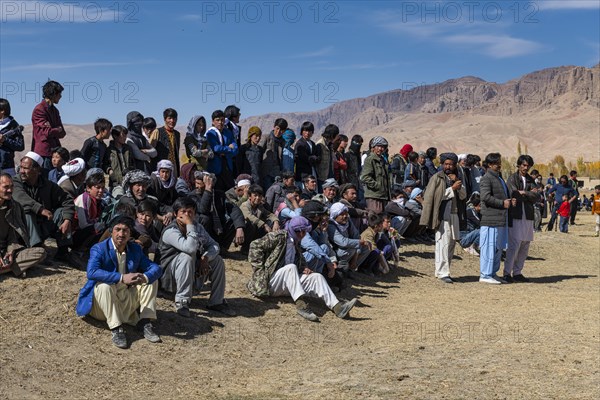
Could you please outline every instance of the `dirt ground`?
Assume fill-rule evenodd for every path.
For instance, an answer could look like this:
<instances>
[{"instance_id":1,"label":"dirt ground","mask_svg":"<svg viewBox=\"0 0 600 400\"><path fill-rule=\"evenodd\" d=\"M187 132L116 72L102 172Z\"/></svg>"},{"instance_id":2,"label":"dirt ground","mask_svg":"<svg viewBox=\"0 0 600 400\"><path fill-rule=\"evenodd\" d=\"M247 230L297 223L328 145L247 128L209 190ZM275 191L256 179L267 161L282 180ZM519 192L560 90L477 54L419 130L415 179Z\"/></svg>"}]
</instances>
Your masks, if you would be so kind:
<instances>
[{"instance_id":1,"label":"dirt ground","mask_svg":"<svg viewBox=\"0 0 600 400\"><path fill-rule=\"evenodd\" d=\"M322 322L314 323L301 319L288 299L261 300L251 297L245 288L251 270L248 262L227 260L227 297L239 316L223 317L206 312L207 293L197 295L192 306L194 317L187 320L176 315L169 299L159 298L158 331L164 343L152 345L132 329L127 332L133 343L128 351L113 347L107 327L75 316L76 294L85 281L85 272L61 266L32 270L26 279L0 276L0 399L154 398L299 399L411 398L424 399L594 399L600 394L600 336L599 239L593 236L593 218L585 211L567 235L555 231L536 234L524 272L533 282L493 286L477 283L479 259L457 248L451 274L459 281L451 286L440 283L433 277L433 246L404 245L402 267L380 280L361 275L339 297L360 299L349 320L339 320L319 302L312 303Z\"/></svg>"}]
</instances>

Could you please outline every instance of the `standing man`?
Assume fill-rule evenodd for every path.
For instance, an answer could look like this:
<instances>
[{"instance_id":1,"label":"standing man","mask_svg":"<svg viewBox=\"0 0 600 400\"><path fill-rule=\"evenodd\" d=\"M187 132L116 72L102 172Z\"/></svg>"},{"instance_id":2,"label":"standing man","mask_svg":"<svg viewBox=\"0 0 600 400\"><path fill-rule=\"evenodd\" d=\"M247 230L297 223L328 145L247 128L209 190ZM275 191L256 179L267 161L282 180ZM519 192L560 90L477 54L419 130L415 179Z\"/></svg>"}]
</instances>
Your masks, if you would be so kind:
<instances>
[{"instance_id":1,"label":"standing man","mask_svg":"<svg viewBox=\"0 0 600 400\"><path fill-rule=\"evenodd\" d=\"M106 321L112 334L112 341L115 346L123 349L128 347L127 339L123 325L137 325L149 342L156 343L162 341L154 331L152 320L156 320L156 298L158 290L157 282L162 272L159 265L152 262L145 256L141 247L134 242L129 240L134 229L134 220L126 216L119 216L114 218L111 224L111 237L91 247L87 270L88 281L80 291L76 311L78 316L82 317L88 315L97 320Z\"/></svg>"},{"instance_id":2,"label":"standing man","mask_svg":"<svg viewBox=\"0 0 600 400\"><path fill-rule=\"evenodd\" d=\"M376 136L371 141L371 147L370 152L364 163L360 178L361 183L364 185L364 194L366 201L366 209L374 212L378 214L383 212L386 205L390 198L390 182L387 165L383 155L388 146L387 140L380 136Z\"/></svg>"},{"instance_id":3,"label":"standing man","mask_svg":"<svg viewBox=\"0 0 600 400\"><path fill-rule=\"evenodd\" d=\"M528 282L529 280L523 276L522 271L526 259L528 254L530 243L533 239L534 233L534 206L539 198L534 180L528 173L529 169L533 166L534 162L531 156L527 155L520 155L517 161L517 167L518 171L509 177L507 183L509 192L514 204L509 210L508 229L508 248L506 252L506 257L504 265L504 279L508 282Z\"/></svg>"},{"instance_id":4,"label":"standing man","mask_svg":"<svg viewBox=\"0 0 600 400\"><path fill-rule=\"evenodd\" d=\"M315 143L318 148L318 153L319 161L316 165L317 179L318 179L319 189L321 189L323 182L330 178L334 178L333 161L333 155L331 145L334 140L339 134L339 128L333 124L329 124L325 129L320 139Z\"/></svg>"},{"instance_id":5,"label":"standing man","mask_svg":"<svg viewBox=\"0 0 600 400\"><path fill-rule=\"evenodd\" d=\"M235 143L237 144L238 148L241 146L241 136L242 128L239 124L241 115L240 108L234 105L228 105L224 111L224 116L228 122L224 126L233 133ZM241 172L236 171L234 176Z\"/></svg>"},{"instance_id":6,"label":"standing man","mask_svg":"<svg viewBox=\"0 0 600 400\"><path fill-rule=\"evenodd\" d=\"M0 274L6 273L11 271L17 276L24 276L25 271L38 263L44 259L46 255L45 249L39 247L33 248L29 248L29 237L26 224L25 214L21 205L12 199L13 183L13 179L8 173L0 173Z\"/></svg>"},{"instance_id":7,"label":"standing man","mask_svg":"<svg viewBox=\"0 0 600 400\"><path fill-rule=\"evenodd\" d=\"M275 178L281 174L282 170L282 165L283 149L285 145L285 141L282 137L283 133L287 130L288 124L286 120L282 118L278 118L274 124L273 130L267 135L263 135L259 146L263 148L263 158L261 166L261 172L262 186L265 191L271 187L275 181Z\"/></svg>"},{"instance_id":8,"label":"standing man","mask_svg":"<svg viewBox=\"0 0 600 400\"><path fill-rule=\"evenodd\" d=\"M314 126L311 122L305 121L301 127L301 137L297 142L294 148L295 154L295 177L296 185L301 186L302 182L306 176L316 176L316 167L320 160L318 153L318 149L315 143L311 139L314 133Z\"/></svg>"},{"instance_id":9,"label":"standing man","mask_svg":"<svg viewBox=\"0 0 600 400\"><path fill-rule=\"evenodd\" d=\"M453 283L450 274L450 265L456 241L460 240L460 225L457 199L466 200L466 190L457 175L458 156L453 153L444 153L439 156L443 169L432 176L426 189L424 198L420 224L436 231L435 236L435 276L445 283Z\"/></svg>"},{"instance_id":10,"label":"standing man","mask_svg":"<svg viewBox=\"0 0 600 400\"><path fill-rule=\"evenodd\" d=\"M32 115L32 126L33 130L31 150L42 157L42 168L48 170L52 169L52 165L51 161L52 155L52 149L61 146L60 139L64 138L66 134L61 119L60 114L55 105L60 101L64 87L59 83L55 81L48 81L43 87L43 95L44 99L34 108Z\"/></svg>"},{"instance_id":11,"label":"standing man","mask_svg":"<svg viewBox=\"0 0 600 400\"><path fill-rule=\"evenodd\" d=\"M228 190L235 185L234 178L234 160L238 153L238 146L231 131L225 128L225 117L223 111L217 110L212 113L212 126L205 134L208 144L214 153L214 157L207 162L207 171L214 174L218 177L215 188L224 192Z\"/></svg>"},{"instance_id":12,"label":"standing man","mask_svg":"<svg viewBox=\"0 0 600 400\"><path fill-rule=\"evenodd\" d=\"M500 267L502 250L506 249L508 240L507 217L507 211L511 205L511 200L509 196L509 190L501 175L501 155L497 153L491 153L486 156L485 162L488 166L487 172L480 181L481 207L480 234L480 282L491 284L508 283L508 277L504 280L496 276Z\"/></svg>"},{"instance_id":13,"label":"standing man","mask_svg":"<svg viewBox=\"0 0 600 400\"><path fill-rule=\"evenodd\" d=\"M157 156L152 159L152 170L157 170L157 163L162 160L167 159L175 166L175 176L178 177L180 170L179 152L180 146L180 132L175 129L177 123L178 115L177 111L171 108L167 108L163 113L164 122L164 126L153 132L150 138L150 144L156 148Z\"/></svg>"}]
</instances>

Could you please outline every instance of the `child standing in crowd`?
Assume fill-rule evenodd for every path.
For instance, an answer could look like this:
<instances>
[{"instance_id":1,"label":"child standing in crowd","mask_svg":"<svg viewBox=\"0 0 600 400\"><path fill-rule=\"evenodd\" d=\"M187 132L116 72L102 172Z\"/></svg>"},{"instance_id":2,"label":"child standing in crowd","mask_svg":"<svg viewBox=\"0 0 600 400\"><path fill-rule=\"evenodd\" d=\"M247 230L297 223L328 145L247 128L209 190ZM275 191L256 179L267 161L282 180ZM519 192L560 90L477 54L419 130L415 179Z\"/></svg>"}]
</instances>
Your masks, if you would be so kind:
<instances>
[{"instance_id":1,"label":"child standing in crowd","mask_svg":"<svg viewBox=\"0 0 600 400\"><path fill-rule=\"evenodd\" d=\"M15 175L14 153L18 151L24 151L24 138L22 133L23 127L18 124L11 115L11 108L8 100L0 98L0 172L9 173L11 176Z\"/></svg>"},{"instance_id":2,"label":"child standing in crowd","mask_svg":"<svg viewBox=\"0 0 600 400\"><path fill-rule=\"evenodd\" d=\"M103 118L98 118L94 124L95 136L89 138L85 141L81 150L87 169L96 168L103 168L105 157L107 153L107 145L103 142L110 138L111 132L113 126L111 122Z\"/></svg>"},{"instance_id":3,"label":"child standing in crowd","mask_svg":"<svg viewBox=\"0 0 600 400\"><path fill-rule=\"evenodd\" d=\"M63 147L59 147L54 149L53 148L51 161L53 169L49 171L48 178L51 182L57 183L65 174L62 168L63 165L70 161L70 156L69 151Z\"/></svg>"},{"instance_id":4,"label":"child standing in crowd","mask_svg":"<svg viewBox=\"0 0 600 400\"><path fill-rule=\"evenodd\" d=\"M562 203L558 209L558 213L560 217L559 228L561 233L568 233L568 227L570 215L570 210L571 204L568 200L570 199L567 194L563 194Z\"/></svg>"},{"instance_id":5,"label":"child standing in crowd","mask_svg":"<svg viewBox=\"0 0 600 400\"><path fill-rule=\"evenodd\" d=\"M592 214L596 214L595 227L595 235L597 238L600 234L600 185L596 185L595 188L595 194L596 195L592 196L593 200L592 205Z\"/></svg>"}]
</instances>

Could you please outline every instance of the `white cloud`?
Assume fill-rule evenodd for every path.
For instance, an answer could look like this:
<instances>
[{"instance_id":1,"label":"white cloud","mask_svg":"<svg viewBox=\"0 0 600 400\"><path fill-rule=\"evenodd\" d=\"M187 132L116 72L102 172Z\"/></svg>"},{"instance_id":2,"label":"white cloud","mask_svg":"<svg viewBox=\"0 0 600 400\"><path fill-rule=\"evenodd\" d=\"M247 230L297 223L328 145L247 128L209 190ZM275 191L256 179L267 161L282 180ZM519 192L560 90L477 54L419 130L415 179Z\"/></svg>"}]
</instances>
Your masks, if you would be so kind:
<instances>
[{"instance_id":1,"label":"white cloud","mask_svg":"<svg viewBox=\"0 0 600 400\"><path fill-rule=\"evenodd\" d=\"M535 42L523 39L511 37L506 35L454 35L443 39L444 42L453 44L469 46L475 46L479 52L494 58L508 58L531 54L542 49L541 45Z\"/></svg>"},{"instance_id":2,"label":"white cloud","mask_svg":"<svg viewBox=\"0 0 600 400\"><path fill-rule=\"evenodd\" d=\"M295 59L304 58L315 58L325 56L330 54L333 52L334 48L333 46L328 46L312 52L303 53L295 55L290 56L289 58Z\"/></svg>"},{"instance_id":3,"label":"white cloud","mask_svg":"<svg viewBox=\"0 0 600 400\"><path fill-rule=\"evenodd\" d=\"M388 12L380 12L372 14L372 19L376 25L390 33L403 36L409 36L414 39L426 42L443 43L463 47L468 45L470 50L495 58L507 58L531 54L540 51L544 47L539 43L525 39L513 37L506 33L512 25L509 20L501 20L497 22L471 20L466 16L456 20L441 17L437 15L423 16L417 16L410 19L398 12L390 11Z\"/></svg>"},{"instance_id":4,"label":"white cloud","mask_svg":"<svg viewBox=\"0 0 600 400\"><path fill-rule=\"evenodd\" d=\"M333 66L321 67L315 69L319 70L328 71L353 70L372 70L392 68L398 66L398 63L379 64L373 63L366 63L362 64L353 64Z\"/></svg>"},{"instance_id":5,"label":"white cloud","mask_svg":"<svg viewBox=\"0 0 600 400\"><path fill-rule=\"evenodd\" d=\"M153 63L150 61L140 63L128 62L91 62L69 63L48 63L30 64L10 67L2 69L6 72L13 71L47 70L75 69L82 68L111 67L122 66L126 66Z\"/></svg>"},{"instance_id":6,"label":"white cloud","mask_svg":"<svg viewBox=\"0 0 600 400\"><path fill-rule=\"evenodd\" d=\"M537 4L542 10L575 10L596 9L600 9L600 0L545 0L543 1L538 1Z\"/></svg>"}]
</instances>

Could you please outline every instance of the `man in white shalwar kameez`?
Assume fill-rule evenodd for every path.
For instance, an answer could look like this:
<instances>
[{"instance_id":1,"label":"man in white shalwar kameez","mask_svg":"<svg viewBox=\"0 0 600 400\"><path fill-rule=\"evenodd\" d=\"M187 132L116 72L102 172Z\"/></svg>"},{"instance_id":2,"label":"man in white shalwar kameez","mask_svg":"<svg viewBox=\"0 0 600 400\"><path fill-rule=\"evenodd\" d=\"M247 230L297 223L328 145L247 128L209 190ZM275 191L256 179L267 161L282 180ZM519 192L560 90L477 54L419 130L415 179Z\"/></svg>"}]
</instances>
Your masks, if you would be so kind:
<instances>
[{"instance_id":1,"label":"man in white shalwar kameez","mask_svg":"<svg viewBox=\"0 0 600 400\"><path fill-rule=\"evenodd\" d=\"M435 239L435 276L445 283L453 283L450 274L450 266L456 242L460 239L460 224L457 205L457 198L461 200L466 199L466 190L462 182L458 180L456 166L459 158L453 153L442 153L440 159L443 169L431 177L425 192L423 207L420 224L436 230Z\"/></svg>"}]
</instances>

